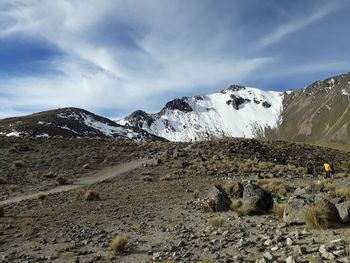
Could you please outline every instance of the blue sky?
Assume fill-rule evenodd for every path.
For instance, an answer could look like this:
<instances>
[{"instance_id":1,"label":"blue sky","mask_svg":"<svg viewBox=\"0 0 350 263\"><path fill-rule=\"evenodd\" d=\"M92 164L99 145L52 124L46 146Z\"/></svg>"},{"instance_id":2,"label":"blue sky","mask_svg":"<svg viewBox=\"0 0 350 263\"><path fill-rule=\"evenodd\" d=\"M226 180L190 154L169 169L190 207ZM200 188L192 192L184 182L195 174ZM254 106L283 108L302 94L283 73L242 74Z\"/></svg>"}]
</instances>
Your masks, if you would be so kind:
<instances>
[{"instance_id":1,"label":"blue sky","mask_svg":"<svg viewBox=\"0 0 350 263\"><path fill-rule=\"evenodd\" d=\"M119 0L84 0L0 0L0 118L67 106L81 107L108 117L121 117L137 109L156 112L169 100L176 97L189 96L217 92L233 83L279 91L307 86L314 81L350 71L350 37L348 33L350 0L297 0L291 1L269 0L187 0Z\"/></svg>"}]
</instances>

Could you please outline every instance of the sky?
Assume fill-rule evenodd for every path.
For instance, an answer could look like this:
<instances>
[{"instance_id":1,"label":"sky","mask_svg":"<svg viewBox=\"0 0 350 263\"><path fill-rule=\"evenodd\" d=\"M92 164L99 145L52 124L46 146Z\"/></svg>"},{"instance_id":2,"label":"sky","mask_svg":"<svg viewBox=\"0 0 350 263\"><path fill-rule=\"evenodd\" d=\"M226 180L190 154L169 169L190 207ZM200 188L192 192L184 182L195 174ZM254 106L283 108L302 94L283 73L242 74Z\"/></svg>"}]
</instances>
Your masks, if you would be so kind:
<instances>
[{"instance_id":1,"label":"sky","mask_svg":"<svg viewBox=\"0 0 350 263\"><path fill-rule=\"evenodd\" d=\"M118 119L138 109L157 113L166 102L177 97L200 95L217 92L233 84L237 84L269 90L283 91L294 88L302 88L318 80L350 71L350 37L348 27L350 23L350 0L296 0L292 1L266 0L101 0L0 0L0 118L27 114L39 111L65 107L79 107L110 118Z\"/></svg>"}]
</instances>

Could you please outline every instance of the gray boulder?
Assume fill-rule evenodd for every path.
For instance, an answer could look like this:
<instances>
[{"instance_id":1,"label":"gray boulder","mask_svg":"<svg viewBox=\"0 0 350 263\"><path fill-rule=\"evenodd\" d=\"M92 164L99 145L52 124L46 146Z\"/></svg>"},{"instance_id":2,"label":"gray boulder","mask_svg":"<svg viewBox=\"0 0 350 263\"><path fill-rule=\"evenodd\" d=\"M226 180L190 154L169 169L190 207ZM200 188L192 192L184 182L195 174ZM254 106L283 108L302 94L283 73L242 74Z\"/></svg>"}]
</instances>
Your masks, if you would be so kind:
<instances>
[{"instance_id":1,"label":"gray boulder","mask_svg":"<svg viewBox=\"0 0 350 263\"><path fill-rule=\"evenodd\" d=\"M204 198L207 203L212 210L216 212L226 211L230 210L231 201L227 194L224 190L220 185L215 185L204 194Z\"/></svg>"},{"instance_id":2,"label":"gray boulder","mask_svg":"<svg viewBox=\"0 0 350 263\"><path fill-rule=\"evenodd\" d=\"M253 205L257 212L265 212L272 208L273 206L273 200L272 196L270 192L266 191L259 186L255 184L251 183L249 183L244 187L243 196L243 202L249 203Z\"/></svg>"},{"instance_id":3,"label":"gray boulder","mask_svg":"<svg viewBox=\"0 0 350 263\"><path fill-rule=\"evenodd\" d=\"M284 222L291 224L300 224L305 223L305 210L311 207L317 203L321 203L324 207L327 218L329 222L336 223L340 222L340 219L338 211L335 205L321 194L317 195L312 195L292 196L288 201L286 209L284 211L283 218Z\"/></svg>"},{"instance_id":4,"label":"gray boulder","mask_svg":"<svg viewBox=\"0 0 350 263\"><path fill-rule=\"evenodd\" d=\"M345 201L347 202L340 203L335 205L337 210L338 210L339 215L342 223L348 223L350 220L350 201Z\"/></svg>"},{"instance_id":5,"label":"gray boulder","mask_svg":"<svg viewBox=\"0 0 350 263\"><path fill-rule=\"evenodd\" d=\"M301 224L305 222L304 219L304 215L305 209L306 209L312 206L314 202L314 198L312 196L308 195L303 195L305 196L293 196L289 199L286 207L284 211L283 218L284 222L291 224Z\"/></svg>"}]
</instances>

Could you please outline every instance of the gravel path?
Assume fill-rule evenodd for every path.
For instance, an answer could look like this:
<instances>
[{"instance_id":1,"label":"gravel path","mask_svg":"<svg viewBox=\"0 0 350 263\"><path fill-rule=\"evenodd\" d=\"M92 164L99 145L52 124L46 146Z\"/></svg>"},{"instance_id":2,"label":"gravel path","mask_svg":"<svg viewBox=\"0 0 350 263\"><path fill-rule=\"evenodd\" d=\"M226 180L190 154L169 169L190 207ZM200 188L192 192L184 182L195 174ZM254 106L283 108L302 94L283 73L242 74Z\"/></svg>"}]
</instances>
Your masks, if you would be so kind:
<instances>
[{"instance_id":1,"label":"gravel path","mask_svg":"<svg viewBox=\"0 0 350 263\"><path fill-rule=\"evenodd\" d=\"M150 161L145 159L136 160L108 168L102 170L96 173L89 176L82 177L76 180L71 184L64 185L60 185L56 187L46 191L41 191L39 192L47 195L56 193L69 191L94 184L100 182L104 181L119 175L130 171L140 167ZM30 194L26 194L10 198L6 200L0 202L0 205L5 205L20 202L24 200L33 199L37 198L38 193L34 193Z\"/></svg>"}]
</instances>

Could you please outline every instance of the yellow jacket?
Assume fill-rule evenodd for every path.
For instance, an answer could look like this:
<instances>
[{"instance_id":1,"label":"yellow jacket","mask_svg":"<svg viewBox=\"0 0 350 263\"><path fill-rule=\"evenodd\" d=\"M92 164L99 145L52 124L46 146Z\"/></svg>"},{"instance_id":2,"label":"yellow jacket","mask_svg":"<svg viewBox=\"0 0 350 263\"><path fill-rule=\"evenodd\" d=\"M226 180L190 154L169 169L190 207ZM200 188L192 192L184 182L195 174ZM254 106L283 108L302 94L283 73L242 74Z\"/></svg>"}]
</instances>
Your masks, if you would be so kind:
<instances>
[{"instance_id":1,"label":"yellow jacket","mask_svg":"<svg viewBox=\"0 0 350 263\"><path fill-rule=\"evenodd\" d=\"M326 172L327 172L331 171L331 167L330 164L327 163L323 163L325 164L323 165Z\"/></svg>"}]
</instances>

